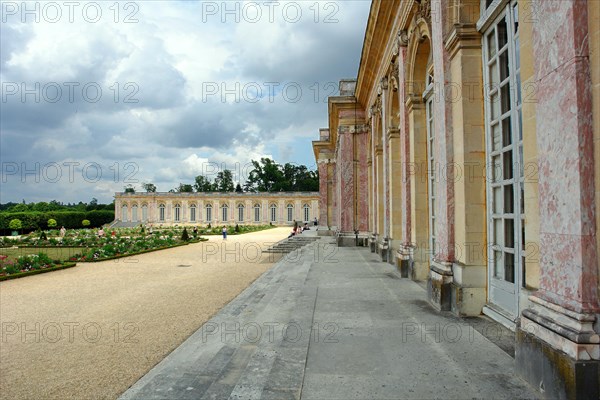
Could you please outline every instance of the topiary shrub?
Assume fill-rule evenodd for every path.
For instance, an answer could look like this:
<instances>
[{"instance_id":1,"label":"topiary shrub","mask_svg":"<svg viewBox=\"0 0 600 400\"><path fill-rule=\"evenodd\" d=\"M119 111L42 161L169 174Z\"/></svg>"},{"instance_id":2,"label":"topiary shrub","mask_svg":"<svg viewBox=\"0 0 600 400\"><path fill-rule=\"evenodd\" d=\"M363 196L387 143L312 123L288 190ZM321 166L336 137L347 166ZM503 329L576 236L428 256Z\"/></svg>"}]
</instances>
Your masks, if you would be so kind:
<instances>
[{"instance_id":1,"label":"topiary shrub","mask_svg":"<svg viewBox=\"0 0 600 400\"><path fill-rule=\"evenodd\" d=\"M49 220L48 218L47 225L48 227L52 228L57 226L57 221L55 219L51 218Z\"/></svg>"},{"instance_id":2,"label":"topiary shrub","mask_svg":"<svg viewBox=\"0 0 600 400\"><path fill-rule=\"evenodd\" d=\"M17 230L22 229L22 224L21 220L17 219L12 219L9 223L9 228L15 230Z\"/></svg>"},{"instance_id":3,"label":"topiary shrub","mask_svg":"<svg viewBox=\"0 0 600 400\"><path fill-rule=\"evenodd\" d=\"M90 221L86 219L85 218L82 222L82 226L86 227L90 226Z\"/></svg>"},{"instance_id":4,"label":"topiary shrub","mask_svg":"<svg viewBox=\"0 0 600 400\"><path fill-rule=\"evenodd\" d=\"M184 228L183 231L181 238L181 240L186 242L190 240L187 230L187 228Z\"/></svg>"}]
</instances>

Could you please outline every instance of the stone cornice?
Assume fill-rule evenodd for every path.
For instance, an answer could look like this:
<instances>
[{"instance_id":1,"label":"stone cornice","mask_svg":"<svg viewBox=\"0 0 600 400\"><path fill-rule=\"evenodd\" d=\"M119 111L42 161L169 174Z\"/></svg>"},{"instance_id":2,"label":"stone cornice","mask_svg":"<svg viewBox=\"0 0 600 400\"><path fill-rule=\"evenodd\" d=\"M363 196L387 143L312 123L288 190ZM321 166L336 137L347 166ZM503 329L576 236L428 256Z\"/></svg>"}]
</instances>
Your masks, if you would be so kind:
<instances>
[{"instance_id":1,"label":"stone cornice","mask_svg":"<svg viewBox=\"0 0 600 400\"><path fill-rule=\"evenodd\" d=\"M481 35L477 30L475 24L455 24L450 30L444 41L445 48L448 52L451 60L453 59L460 49L481 49Z\"/></svg>"},{"instance_id":2,"label":"stone cornice","mask_svg":"<svg viewBox=\"0 0 600 400\"><path fill-rule=\"evenodd\" d=\"M423 109L424 107L424 103L422 97L417 95L411 94L410 94L406 97L405 104L407 108L407 112L411 112L415 109Z\"/></svg>"},{"instance_id":3,"label":"stone cornice","mask_svg":"<svg viewBox=\"0 0 600 400\"><path fill-rule=\"evenodd\" d=\"M395 138L400 138L400 132L398 128L389 127L387 130L387 135L388 139Z\"/></svg>"}]
</instances>

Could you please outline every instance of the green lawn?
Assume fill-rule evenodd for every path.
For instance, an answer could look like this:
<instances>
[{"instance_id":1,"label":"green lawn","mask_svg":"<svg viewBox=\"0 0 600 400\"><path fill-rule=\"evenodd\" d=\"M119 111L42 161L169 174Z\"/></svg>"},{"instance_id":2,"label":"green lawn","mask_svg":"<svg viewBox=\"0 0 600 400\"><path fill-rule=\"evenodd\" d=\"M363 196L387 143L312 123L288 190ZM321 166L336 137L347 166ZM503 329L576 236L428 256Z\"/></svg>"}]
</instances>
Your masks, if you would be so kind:
<instances>
[{"instance_id":1,"label":"green lawn","mask_svg":"<svg viewBox=\"0 0 600 400\"><path fill-rule=\"evenodd\" d=\"M75 254L83 254L87 249L83 247L57 247L53 248L49 247L42 248L38 247L27 247L25 248L0 248L0 254L7 255L10 259L14 260L20 256L32 254L37 254L41 252L46 254L53 260L65 261Z\"/></svg>"}]
</instances>

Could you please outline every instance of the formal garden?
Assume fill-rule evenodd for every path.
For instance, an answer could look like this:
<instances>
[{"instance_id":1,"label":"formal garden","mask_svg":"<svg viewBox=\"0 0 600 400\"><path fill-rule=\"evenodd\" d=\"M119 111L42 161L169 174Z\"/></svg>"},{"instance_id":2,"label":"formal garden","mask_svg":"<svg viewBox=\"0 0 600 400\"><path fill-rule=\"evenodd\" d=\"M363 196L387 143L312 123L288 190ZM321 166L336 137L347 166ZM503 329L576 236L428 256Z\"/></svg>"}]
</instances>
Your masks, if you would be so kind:
<instances>
[{"instance_id":1,"label":"formal garden","mask_svg":"<svg viewBox=\"0 0 600 400\"><path fill-rule=\"evenodd\" d=\"M74 266L78 262L91 262L102 261L180 246L207 240L201 236L222 234L223 225L213 226L209 224L205 226L169 227L143 225L133 228L103 228L93 229L89 228L73 229L58 229L40 230L21 235L0 237L0 281ZM235 225L227 227L228 235L242 234L272 228L272 225ZM18 232L20 221L10 220L11 228ZM56 221L47 221L49 227L56 228ZM80 224L85 227L91 225L87 219Z\"/></svg>"}]
</instances>

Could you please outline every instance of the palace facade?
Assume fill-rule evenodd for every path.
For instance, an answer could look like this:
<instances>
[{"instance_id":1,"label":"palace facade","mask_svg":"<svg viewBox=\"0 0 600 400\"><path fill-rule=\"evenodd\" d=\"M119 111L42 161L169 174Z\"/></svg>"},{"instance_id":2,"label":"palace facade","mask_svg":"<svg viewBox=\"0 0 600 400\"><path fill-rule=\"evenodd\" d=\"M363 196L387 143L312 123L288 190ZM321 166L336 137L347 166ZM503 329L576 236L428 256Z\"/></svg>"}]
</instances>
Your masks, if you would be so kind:
<instances>
[{"instance_id":1,"label":"palace facade","mask_svg":"<svg viewBox=\"0 0 600 400\"><path fill-rule=\"evenodd\" d=\"M600 306L599 302L600 196L600 1L576 0L374 0L371 6L357 79L340 81L340 96L328 98L329 124L312 144L320 173L319 224L332 226L338 233L339 245L353 245L356 232L384 261L396 264L404 278L427 281L429 301L437 310L450 311L459 316L487 315L516 332L516 364L520 375L550 398L600 398Z\"/></svg>"},{"instance_id":2,"label":"palace facade","mask_svg":"<svg viewBox=\"0 0 600 400\"><path fill-rule=\"evenodd\" d=\"M292 225L294 221L303 222L312 222L319 214L318 192L283 192L261 193L231 193L210 192L206 193L115 193L115 215L120 224L135 225L142 223L161 224L165 226L179 225L218 224L257 224Z\"/></svg>"}]
</instances>

